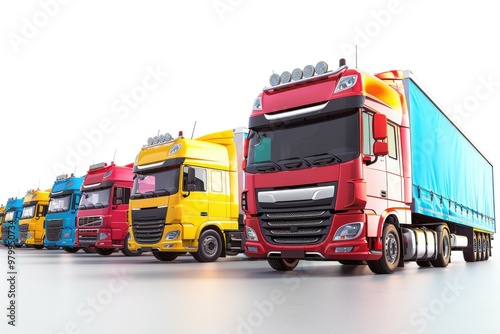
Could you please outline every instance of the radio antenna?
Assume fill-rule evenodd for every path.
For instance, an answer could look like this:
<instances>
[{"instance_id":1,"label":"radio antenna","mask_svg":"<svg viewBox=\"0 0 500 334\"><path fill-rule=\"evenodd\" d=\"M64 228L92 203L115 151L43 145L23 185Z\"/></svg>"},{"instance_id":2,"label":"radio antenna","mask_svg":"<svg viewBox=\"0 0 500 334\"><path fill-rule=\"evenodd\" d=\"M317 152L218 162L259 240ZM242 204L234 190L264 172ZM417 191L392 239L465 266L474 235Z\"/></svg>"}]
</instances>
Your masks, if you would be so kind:
<instances>
[{"instance_id":1,"label":"radio antenna","mask_svg":"<svg viewBox=\"0 0 500 334\"><path fill-rule=\"evenodd\" d=\"M358 54L357 43L355 46L355 67L358 68Z\"/></svg>"},{"instance_id":2,"label":"radio antenna","mask_svg":"<svg viewBox=\"0 0 500 334\"><path fill-rule=\"evenodd\" d=\"M193 139L195 129L197 122L196 120L194 123L194 124L192 132L191 139Z\"/></svg>"},{"instance_id":3,"label":"radio antenna","mask_svg":"<svg viewBox=\"0 0 500 334\"><path fill-rule=\"evenodd\" d=\"M117 149L115 148L113 159L112 161L114 162L115 161Z\"/></svg>"}]
</instances>

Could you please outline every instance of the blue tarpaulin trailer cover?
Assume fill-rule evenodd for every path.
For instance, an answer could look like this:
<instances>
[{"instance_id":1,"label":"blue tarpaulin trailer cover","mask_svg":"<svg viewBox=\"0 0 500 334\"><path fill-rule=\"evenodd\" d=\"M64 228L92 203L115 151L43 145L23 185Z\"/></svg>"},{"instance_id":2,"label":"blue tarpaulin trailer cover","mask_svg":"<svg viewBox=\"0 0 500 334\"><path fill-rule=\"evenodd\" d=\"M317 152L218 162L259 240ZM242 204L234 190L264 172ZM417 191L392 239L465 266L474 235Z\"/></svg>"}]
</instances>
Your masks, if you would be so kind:
<instances>
[{"instance_id":1,"label":"blue tarpaulin trailer cover","mask_svg":"<svg viewBox=\"0 0 500 334\"><path fill-rule=\"evenodd\" d=\"M494 202L493 166L451 121L409 75L405 75L404 83L410 118L412 172L413 212L446 221L464 225L490 232L496 232Z\"/></svg>"}]
</instances>

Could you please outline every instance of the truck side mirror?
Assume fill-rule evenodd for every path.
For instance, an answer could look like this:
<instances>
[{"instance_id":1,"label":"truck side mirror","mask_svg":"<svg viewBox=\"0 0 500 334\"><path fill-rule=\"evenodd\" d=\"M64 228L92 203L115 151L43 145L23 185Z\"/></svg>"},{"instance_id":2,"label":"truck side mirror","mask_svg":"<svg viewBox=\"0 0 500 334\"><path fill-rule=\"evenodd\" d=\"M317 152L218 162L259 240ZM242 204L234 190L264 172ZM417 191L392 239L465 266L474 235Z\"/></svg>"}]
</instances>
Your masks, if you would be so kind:
<instances>
[{"instance_id":1,"label":"truck side mirror","mask_svg":"<svg viewBox=\"0 0 500 334\"><path fill-rule=\"evenodd\" d=\"M373 120L373 138L377 141L382 141L386 139L387 137L387 119L386 115L378 113L374 115Z\"/></svg>"},{"instance_id":2,"label":"truck side mirror","mask_svg":"<svg viewBox=\"0 0 500 334\"><path fill-rule=\"evenodd\" d=\"M113 199L113 203L114 205L118 205L123 204L123 188L115 188L115 193Z\"/></svg>"},{"instance_id":3,"label":"truck side mirror","mask_svg":"<svg viewBox=\"0 0 500 334\"><path fill-rule=\"evenodd\" d=\"M384 156L388 154L389 152L388 143L386 142L375 142L373 146L373 151L375 156Z\"/></svg>"},{"instance_id":4,"label":"truck side mirror","mask_svg":"<svg viewBox=\"0 0 500 334\"><path fill-rule=\"evenodd\" d=\"M197 190L196 189L196 185L195 184L196 180L195 173L195 169L191 167L188 168L187 181L187 190L188 192Z\"/></svg>"}]
</instances>

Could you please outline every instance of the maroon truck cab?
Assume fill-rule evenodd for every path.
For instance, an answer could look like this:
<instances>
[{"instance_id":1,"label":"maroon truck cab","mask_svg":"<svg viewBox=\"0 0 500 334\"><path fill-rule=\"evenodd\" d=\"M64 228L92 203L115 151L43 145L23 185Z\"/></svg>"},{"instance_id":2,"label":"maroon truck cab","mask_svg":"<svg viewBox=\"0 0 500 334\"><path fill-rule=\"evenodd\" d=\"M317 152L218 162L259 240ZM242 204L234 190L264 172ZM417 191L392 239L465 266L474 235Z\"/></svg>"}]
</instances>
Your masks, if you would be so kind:
<instances>
[{"instance_id":1,"label":"maroon truck cab","mask_svg":"<svg viewBox=\"0 0 500 334\"><path fill-rule=\"evenodd\" d=\"M77 231L75 241L75 247L93 249L100 255L109 255L119 248L126 255L140 255L140 252L133 252L128 249L128 228L127 215L129 204L129 200L133 183L133 174L132 170L133 164L118 166L111 162L111 164L101 163L91 165L84 179L81 198L77 218Z\"/></svg>"}]
</instances>

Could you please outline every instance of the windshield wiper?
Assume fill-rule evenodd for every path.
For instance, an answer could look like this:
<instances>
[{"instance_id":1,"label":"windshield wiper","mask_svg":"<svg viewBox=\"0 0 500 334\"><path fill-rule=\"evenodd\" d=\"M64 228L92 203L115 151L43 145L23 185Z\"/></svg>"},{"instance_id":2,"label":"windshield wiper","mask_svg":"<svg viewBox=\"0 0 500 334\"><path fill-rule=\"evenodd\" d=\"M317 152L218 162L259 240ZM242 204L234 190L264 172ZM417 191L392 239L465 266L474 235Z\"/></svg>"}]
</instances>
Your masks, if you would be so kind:
<instances>
[{"instance_id":1,"label":"windshield wiper","mask_svg":"<svg viewBox=\"0 0 500 334\"><path fill-rule=\"evenodd\" d=\"M340 163L342 160L338 157L334 155L327 153L322 153L324 154L320 154L307 157L305 158L310 158L307 160L312 160L312 165L324 165L333 163L336 161Z\"/></svg>"},{"instance_id":2,"label":"windshield wiper","mask_svg":"<svg viewBox=\"0 0 500 334\"><path fill-rule=\"evenodd\" d=\"M311 164L306 160L302 158L298 157L290 157L292 158L283 159L278 161L279 163L289 169L298 168L302 166L302 165L304 161L307 166L311 166Z\"/></svg>"},{"instance_id":3,"label":"windshield wiper","mask_svg":"<svg viewBox=\"0 0 500 334\"><path fill-rule=\"evenodd\" d=\"M148 191L143 194L144 196L149 198L152 197L157 197L156 193L155 195L155 192L152 191Z\"/></svg>"},{"instance_id":4,"label":"windshield wiper","mask_svg":"<svg viewBox=\"0 0 500 334\"><path fill-rule=\"evenodd\" d=\"M95 204L96 209L99 205L102 209L103 208L105 207L102 203L98 202L96 203Z\"/></svg>"},{"instance_id":5,"label":"windshield wiper","mask_svg":"<svg viewBox=\"0 0 500 334\"><path fill-rule=\"evenodd\" d=\"M129 198L133 199L137 199L144 198L144 195L141 193L136 193L130 196L132 197Z\"/></svg>"},{"instance_id":6,"label":"windshield wiper","mask_svg":"<svg viewBox=\"0 0 500 334\"><path fill-rule=\"evenodd\" d=\"M264 172L279 170L282 170L281 166L276 163L272 161L268 161L270 162L258 163L254 164L255 168L259 171Z\"/></svg>"},{"instance_id":7,"label":"windshield wiper","mask_svg":"<svg viewBox=\"0 0 500 334\"><path fill-rule=\"evenodd\" d=\"M171 195L169 191L165 189L158 189L154 191L154 194L157 196L162 196Z\"/></svg>"}]
</instances>

